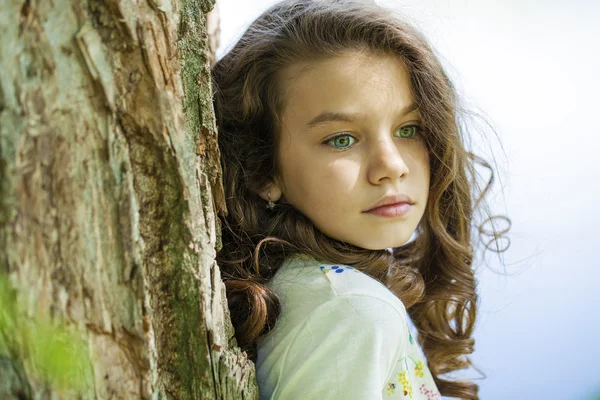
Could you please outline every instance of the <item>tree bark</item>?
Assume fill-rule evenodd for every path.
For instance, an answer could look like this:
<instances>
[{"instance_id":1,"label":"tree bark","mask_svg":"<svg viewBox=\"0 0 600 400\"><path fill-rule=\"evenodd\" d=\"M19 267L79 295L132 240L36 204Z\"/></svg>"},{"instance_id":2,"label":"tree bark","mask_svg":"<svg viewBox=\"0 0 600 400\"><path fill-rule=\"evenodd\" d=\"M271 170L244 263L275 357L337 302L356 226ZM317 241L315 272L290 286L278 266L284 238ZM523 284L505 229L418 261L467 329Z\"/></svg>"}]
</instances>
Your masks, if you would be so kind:
<instances>
[{"instance_id":1,"label":"tree bark","mask_svg":"<svg viewBox=\"0 0 600 400\"><path fill-rule=\"evenodd\" d=\"M38 312L60 322L86 341L91 363L88 388L76 397L106 399L253 399L258 397L254 366L236 346L215 254L219 236L216 213L225 209L210 83L206 14L213 8L213 0L5 0L0 9L0 273L6 275L21 312L18 316L22 323ZM25 352L0 355L0 399L72 398L75 393L55 387L38 377Z\"/></svg>"}]
</instances>

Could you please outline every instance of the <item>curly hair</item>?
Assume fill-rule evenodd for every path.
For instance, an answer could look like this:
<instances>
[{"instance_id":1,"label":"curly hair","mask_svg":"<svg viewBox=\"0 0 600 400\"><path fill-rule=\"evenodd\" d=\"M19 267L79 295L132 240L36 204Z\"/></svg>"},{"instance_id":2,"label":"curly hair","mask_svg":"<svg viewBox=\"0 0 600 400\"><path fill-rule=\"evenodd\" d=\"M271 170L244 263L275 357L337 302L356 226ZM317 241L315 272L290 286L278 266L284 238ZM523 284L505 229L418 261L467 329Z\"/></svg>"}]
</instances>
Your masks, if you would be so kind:
<instances>
[{"instance_id":1,"label":"curly hair","mask_svg":"<svg viewBox=\"0 0 600 400\"><path fill-rule=\"evenodd\" d=\"M256 362L257 342L272 329L281 311L278 296L266 286L283 261L293 253L304 253L320 259L352 266L383 283L402 301L418 331L418 338L440 392L445 396L467 399L478 399L478 386L471 381L450 379L441 375L470 367L474 343L473 334L477 310L476 282L473 269L474 251L472 232L474 213L489 186L474 200L475 164L489 165L465 149L466 132L461 123L456 90L424 37L409 24L376 5L343 0L285 0L272 7L255 20L234 47L212 69L215 113L217 118L227 213L219 217L222 227L222 246L218 255L237 343ZM367 250L331 239L318 230L307 217L285 202L269 211L257 193L278 175L279 162L277 158L278 135L281 125L279 117L285 105L276 81L278 71L301 60L318 60L336 56L349 51L368 51L399 56L409 72L414 98L427 131L425 138L430 157L431 176L428 203L414 240L389 252L385 250Z\"/></svg>"}]
</instances>

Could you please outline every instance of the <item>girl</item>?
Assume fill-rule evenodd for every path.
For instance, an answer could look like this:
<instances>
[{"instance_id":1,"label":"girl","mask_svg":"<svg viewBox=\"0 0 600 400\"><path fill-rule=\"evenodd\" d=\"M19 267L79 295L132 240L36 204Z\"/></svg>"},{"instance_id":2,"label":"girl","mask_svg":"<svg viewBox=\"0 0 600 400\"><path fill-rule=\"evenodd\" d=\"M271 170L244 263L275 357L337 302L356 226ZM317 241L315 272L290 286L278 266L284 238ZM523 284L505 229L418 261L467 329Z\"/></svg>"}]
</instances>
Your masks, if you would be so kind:
<instances>
[{"instance_id":1,"label":"girl","mask_svg":"<svg viewBox=\"0 0 600 400\"><path fill-rule=\"evenodd\" d=\"M269 9L252 24L233 49L213 67L215 103L228 212L222 219L222 248L218 254L237 342L256 363L260 399L435 399L444 396L477 400L477 384L450 379L444 374L470 367L477 298L472 262L471 226L475 203L472 197L475 158L465 150L454 88L424 38L410 26L376 5L342 0L286 0ZM407 312L418 331L418 343L407 326Z\"/></svg>"}]
</instances>

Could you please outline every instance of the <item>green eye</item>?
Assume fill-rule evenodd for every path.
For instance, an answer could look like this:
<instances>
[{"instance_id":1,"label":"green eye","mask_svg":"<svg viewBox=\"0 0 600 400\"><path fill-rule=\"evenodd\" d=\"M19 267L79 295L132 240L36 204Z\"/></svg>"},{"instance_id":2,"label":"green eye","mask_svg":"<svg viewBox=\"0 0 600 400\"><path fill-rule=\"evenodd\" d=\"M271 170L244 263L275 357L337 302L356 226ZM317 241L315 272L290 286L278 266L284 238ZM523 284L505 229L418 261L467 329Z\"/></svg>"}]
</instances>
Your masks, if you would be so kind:
<instances>
[{"instance_id":1,"label":"green eye","mask_svg":"<svg viewBox=\"0 0 600 400\"><path fill-rule=\"evenodd\" d=\"M405 126L400 128L395 132L398 132L397 136L403 138L413 138L417 132L419 128L417 125L411 125L409 126Z\"/></svg>"},{"instance_id":2,"label":"green eye","mask_svg":"<svg viewBox=\"0 0 600 400\"><path fill-rule=\"evenodd\" d=\"M355 138L349 135L340 135L333 138L327 142L329 145L335 148L339 149L343 149L347 148L351 146L356 142Z\"/></svg>"}]
</instances>

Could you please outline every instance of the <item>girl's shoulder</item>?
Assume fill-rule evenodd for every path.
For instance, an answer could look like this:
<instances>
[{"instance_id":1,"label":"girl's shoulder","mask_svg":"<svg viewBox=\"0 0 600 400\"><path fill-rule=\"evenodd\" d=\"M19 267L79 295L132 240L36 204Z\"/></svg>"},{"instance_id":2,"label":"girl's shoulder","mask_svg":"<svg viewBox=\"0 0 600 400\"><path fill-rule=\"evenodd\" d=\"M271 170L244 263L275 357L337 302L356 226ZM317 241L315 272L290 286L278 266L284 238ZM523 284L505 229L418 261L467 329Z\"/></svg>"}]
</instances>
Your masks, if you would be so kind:
<instances>
[{"instance_id":1,"label":"girl's shoulder","mask_svg":"<svg viewBox=\"0 0 600 400\"><path fill-rule=\"evenodd\" d=\"M403 314L406 312L402 302L381 282L355 268L345 265L328 263L303 254L290 256L281 266L267 286L279 296L282 309L300 314L298 317L305 315L327 301L339 296L350 297L370 297L378 299L391 305Z\"/></svg>"}]
</instances>

